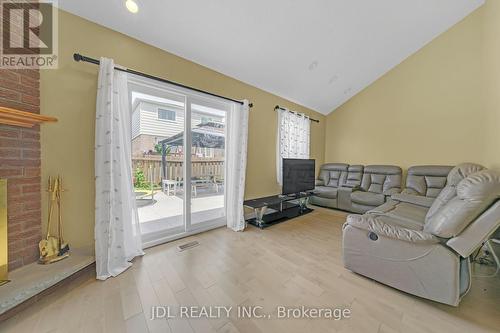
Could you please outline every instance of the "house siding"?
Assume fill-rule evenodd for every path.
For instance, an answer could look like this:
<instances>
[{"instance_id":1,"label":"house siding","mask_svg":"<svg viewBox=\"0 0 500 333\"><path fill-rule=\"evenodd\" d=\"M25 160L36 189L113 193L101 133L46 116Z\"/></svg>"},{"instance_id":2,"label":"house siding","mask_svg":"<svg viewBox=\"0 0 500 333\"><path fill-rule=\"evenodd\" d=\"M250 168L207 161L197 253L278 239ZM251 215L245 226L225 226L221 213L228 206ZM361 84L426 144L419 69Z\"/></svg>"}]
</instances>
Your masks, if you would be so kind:
<instances>
[{"instance_id":1,"label":"house siding","mask_svg":"<svg viewBox=\"0 0 500 333\"><path fill-rule=\"evenodd\" d=\"M133 111L132 116L132 125L131 129L132 139L136 138L139 134L140 136L140 104L138 104Z\"/></svg>"},{"instance_id":2,"label":"house siding","mask_svg":"<svg viewBox=\"0 0 500 333\"><path fill-rule=\"evenodd\" d=\"M160 105L146 102L138 103L137 109L140 109L140 112L135 111L133 115L133 122L132 129L133 137L143 134L157 137L159 139L163 139L178 134L184 130L184 111L180 110L176 111L176 121L171 121L158 119L158 107L163 107ZM192 117L192 122L194 126L200 124L202 119L205 115L196 112L193 112ZM211 115L206 115L216 121L222 121L222 117L219 117ZM138 126L138 130L134 132L134 126ZM134 116L139 118L134 120ZM135 116L136 113L140 115L139 116Z\"/></svg>"},{"instance_id":3,"label":"house siding","mask_svg":"<svg viewBox=\"0 0 500 333\"><path fill-rule=\"evenodd\" d=\"M162 107L157 104L149 103L145 102L141 102L138 107L140 108L140 134L150 135L158 137L158 139L166 138L181 132L184 130L184 112L180 110L176 112L176 120L174 121L164 120L158 119L158 115L157 111L158 107Z\"/></svg>"}]
</instances>

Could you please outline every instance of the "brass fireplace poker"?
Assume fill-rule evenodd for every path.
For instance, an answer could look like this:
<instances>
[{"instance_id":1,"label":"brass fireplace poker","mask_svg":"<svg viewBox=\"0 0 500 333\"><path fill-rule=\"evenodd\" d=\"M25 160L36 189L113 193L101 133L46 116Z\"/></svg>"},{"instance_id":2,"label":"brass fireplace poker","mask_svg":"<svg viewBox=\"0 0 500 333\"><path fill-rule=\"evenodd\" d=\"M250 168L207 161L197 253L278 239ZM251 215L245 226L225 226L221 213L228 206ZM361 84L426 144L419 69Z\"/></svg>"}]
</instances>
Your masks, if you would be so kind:
<instances>
[{"instance_id":1,"label":"brass fireplace poker","mask_svg":"<svg viewBox=\"0 0 500 333\"><path fill-rule=\"evenodd\" d=\"M61 207L61 198L63 190L62 185L62 178L59 176L53 180L49 176L48 183L48 187L47 191L49 194L47 232L46 237L39 242L40 257L38 262L41 264L48 264L56 262L66 258L69 256L69 246L63 239ZM54 209L57 204L57 222L58 236L51 235L51 226Z\"/></svg>"}]
</instances>

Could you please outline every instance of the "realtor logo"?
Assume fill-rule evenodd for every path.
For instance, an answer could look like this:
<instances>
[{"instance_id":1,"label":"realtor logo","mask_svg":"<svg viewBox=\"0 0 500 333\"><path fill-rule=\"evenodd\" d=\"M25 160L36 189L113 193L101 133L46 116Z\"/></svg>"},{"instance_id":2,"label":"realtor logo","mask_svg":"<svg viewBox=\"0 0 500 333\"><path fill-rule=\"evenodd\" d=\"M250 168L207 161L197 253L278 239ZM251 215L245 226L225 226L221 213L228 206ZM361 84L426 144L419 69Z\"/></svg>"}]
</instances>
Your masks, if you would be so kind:
<instances>
[{"instance_id":1,"label":"realtor logo","mask_svg":"<svg viewBox=\"0 0 500 333\"><path fill-rule=\"evenodd\" d=\"M54 1L49 2L22 0L12 1L0 0L1 6L1 30L0 68L19 69L25 68L38 69L44 69L57 68L57 11L54 5Z\"/></svg>"}]
</instances>

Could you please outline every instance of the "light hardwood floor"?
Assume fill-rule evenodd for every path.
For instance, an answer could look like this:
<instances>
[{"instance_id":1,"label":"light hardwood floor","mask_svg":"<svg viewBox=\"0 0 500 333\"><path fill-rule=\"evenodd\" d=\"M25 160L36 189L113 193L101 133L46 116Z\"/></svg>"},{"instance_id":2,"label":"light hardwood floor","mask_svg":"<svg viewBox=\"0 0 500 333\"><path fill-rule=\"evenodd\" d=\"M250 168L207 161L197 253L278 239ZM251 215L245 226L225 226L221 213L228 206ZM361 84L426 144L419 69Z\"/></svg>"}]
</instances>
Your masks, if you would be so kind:
<instances>
[{"instance_id":1,"label":"light hardwood floor","mask_svg":"<svg viewBox=\"0 0 500 333\"><path fill-rule=\"evenodd\" d=\"M250 226L245 232L237 233L222 228L149 249L145 256L135 261L133 267L117 277L103 282L95 280L93 276L84 276L53 293L0 325L0 332L249 332L472 332L496 331L500 329L500 278L474 278L472 289L457 309L418 298L385 286L346 270L341 262L341 227L346 214L331 210L317 208L313 213L272 227L262 231ZM276 314L276 306L347 307L352 311L352 318L338 321L323 319L236 319L235 311L230 318L210 319L189 319L149 320L151 307L157 305L169 305L173 307L181 305L262 305L265 311ZM179 253L176 246L189 240L199 240L200 246Z\"/></svg>"}]
</instances>

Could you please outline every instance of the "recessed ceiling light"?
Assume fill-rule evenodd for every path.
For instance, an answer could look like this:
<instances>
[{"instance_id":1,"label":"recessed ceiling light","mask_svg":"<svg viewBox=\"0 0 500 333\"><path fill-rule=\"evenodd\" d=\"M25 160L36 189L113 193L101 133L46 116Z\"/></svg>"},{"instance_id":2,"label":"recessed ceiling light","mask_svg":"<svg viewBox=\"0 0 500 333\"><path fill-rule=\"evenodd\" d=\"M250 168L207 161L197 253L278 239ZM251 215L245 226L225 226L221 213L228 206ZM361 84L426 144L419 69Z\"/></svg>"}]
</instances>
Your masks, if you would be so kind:
<instances>
[{"instance_id":1,"label":"recessed ceiling light","mask_svg":"<svg viewBox=\"0 0 500 333\"><path fill-rule=\"evenodd\" d=\"M313 61L308 67L309 70L311 71L315 69L318 65L318 62L317 61Z\"/></svg>"},{"instance_id":2,"label":"recessed ceiling light","mask_svg":"<svg viewBox=\"0 0 500 333\"><path fill-rule=\"evenodd\" d=\"M136 2L132 0L126 0L125 4L127 9L132 13L134 13L134 14L138 12L138 6Z\"/></svg>"},{"instance_id":3,"label":"recessed ceiling light","mask_svg":"<svg viewBox=\"0 0 500 333\"><path fill-rule=\"evenodd\" d=\"M334 75L330 78L329 83L330 84L331 84L336 81L338 80L338 76L336 75Z\"/></svg>"}]
</instances>

